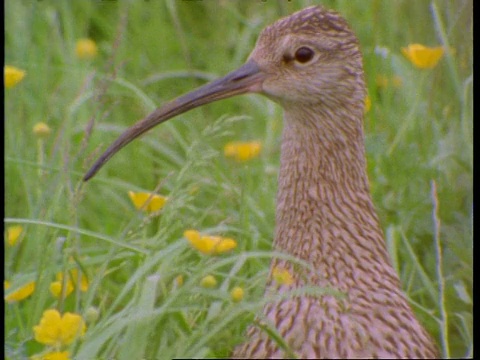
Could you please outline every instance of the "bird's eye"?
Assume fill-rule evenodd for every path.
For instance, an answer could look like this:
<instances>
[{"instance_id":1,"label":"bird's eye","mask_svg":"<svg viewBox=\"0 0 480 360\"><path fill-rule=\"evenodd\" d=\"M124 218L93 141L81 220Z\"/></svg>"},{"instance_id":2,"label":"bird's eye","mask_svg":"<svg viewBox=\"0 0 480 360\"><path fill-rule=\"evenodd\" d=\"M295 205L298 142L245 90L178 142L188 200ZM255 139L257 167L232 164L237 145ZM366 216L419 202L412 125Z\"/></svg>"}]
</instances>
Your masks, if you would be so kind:
<instances>
[{"instance_id":1,"label":"bird's eye","mask_svg":"<svg viewBox=\"0 0 480 360\"><path fill-rule=\"evenodd\" d=\"M296 61L298 61L300 63L306 63L313 59L314 53L314 52L311 48L303 46L297 49L294 56Z\"/></svg>"}]
</instances>

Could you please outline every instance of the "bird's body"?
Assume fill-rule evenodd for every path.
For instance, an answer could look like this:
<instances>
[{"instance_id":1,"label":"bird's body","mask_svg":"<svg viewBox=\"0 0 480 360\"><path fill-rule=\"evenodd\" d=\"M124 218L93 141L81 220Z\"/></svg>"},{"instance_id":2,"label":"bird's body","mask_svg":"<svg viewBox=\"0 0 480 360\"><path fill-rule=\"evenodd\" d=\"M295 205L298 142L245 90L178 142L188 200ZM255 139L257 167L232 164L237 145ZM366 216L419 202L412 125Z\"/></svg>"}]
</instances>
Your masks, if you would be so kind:
<instances>
[{"instance_id":1,"label":"bird's body","mask_svg":"<svg viewBox=\"0 0 480 360\"><path fill-rule=\"evenodd\" d=\"M302 295L267 304L260 320L276 330L283 338L289 350L284 349L260 327L251 327L248 332L248 341L235 349L233 357L252 358L279 358L293 355L303 358L432 358L438 355L434 343L416 319L400 286L399 279L391 264L383 235L371 198L366 170L363 128L365 89L362 60L357 39L344 20L337 14L319 7L310 7L278 21L263 31L247 63L238 70L168 104L128 130L104 154L87 175L87 180L118 150L139 135L161 122L180 113L209 102L245 92L260 92L280 104L285 110L276 215L275 249L289 254L309 264L312 270L303 270L284 260L272 259L271 273L274 267L286 269L293 275L293 283L279 286L269 281L267 292L284 292L307 285L332 289L341 294Z\"/></svg>"},{"instance_id":2,"label":"bird's body","mask_svg":"<svg viewBox=\"0 0 480 360\"><path fill-rule=\"evenodd\" d=\"M330 48L323 49L336 63L322 65L331 74L317 74L310 84L321 88L326 86L320 83L324 76L333 88L325 95L311 96L308 104L298 101L284 105L285 110L276 214L275 249L292 255L312 265L315 271L301 274L283 260L273 261L271 267L288 269L294 275L295 283L289 286L283 285L280 291L287 291L294 287L313 285L337 290L347 296L299 297L267 305L264 310L266 321L278 330L293 353L302 358L431 358L436 356L436 350L429 336L415 318L401 289L398 277L391 265L384 238L371 198L366 170L363 128L363 118L365 90L361 55L356 38L347 25L337 14L316 7L303 10L268 27L260 37L285 32L296 27L295 36L302 37L320 32L330 36ZM253 326L249 332L250 341L236 349L234 356L246 358L275 358L288 357L267 334ZM277 289L274 283L270 290Z\"/></svg>"}]
</instances>

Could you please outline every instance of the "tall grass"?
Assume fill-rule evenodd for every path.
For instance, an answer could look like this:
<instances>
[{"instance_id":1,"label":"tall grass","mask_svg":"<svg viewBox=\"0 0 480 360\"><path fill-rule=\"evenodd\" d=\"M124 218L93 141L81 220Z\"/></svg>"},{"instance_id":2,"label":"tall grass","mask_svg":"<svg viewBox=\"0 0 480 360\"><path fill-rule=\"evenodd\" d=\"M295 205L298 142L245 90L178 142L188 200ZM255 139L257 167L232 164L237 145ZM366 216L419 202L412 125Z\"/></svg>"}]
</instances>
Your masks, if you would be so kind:
<instances>
[{"instance_id":1,"label":"tall grass","mask_svg":"<svg viewBox=\"0 0 480 360\"><path fill-rule=\"evenodd\" d=\"M126 128L164 102L240 66L254 46L259 30L277 18L319 1L137 1L10 1L5 4L5 63L27 70L26 78L14 88L5 90L5 226L22 225L21 241L5 250L5 277L15 288L34 280L35 292L26 300L5 304L5 350L7 359L25 358L45 350L34 338L33 329L47 308L79 313L88 320L86 335L68 349L79 359L144 359L183 357L226 357L244 338L244 331L267 299L262 296L269 262L273 254L271 249L282 115L281 109L262 97L249 95L216 103L180 116L126 147L86 185L81 177L97 155ZM472 1L322 1L345 16L360 38L372 107L365 119L368 170L375 202L393 261L417 316L435 338L445 356L473 356L472 323L472 143ZM237 239L237 250L218 257L204 256L190 248L182 233L190 228ZM433 70L417 70L401 55L400 48L411 43L447 46L451 49ZM89 280L87 293L78 288L64 300L55 299L48 290L57 273L74 268L84 271ZM263 145L261 156L241 165L223 157L223 146L230 140L260 140ZM155 191L170 198L158 216L136 211L128 197L128 191ZM76 58L74 49L77 39L87 37L96 40L100 54L91 62ZM38 140L31 129L42 120L53 130L48 139ZM212 273L220 284L213 290L200 287L200 279ZM242 286L246 293L242 302L233 302L228 293L233 286Z\"/></svg>"}]
</instances>

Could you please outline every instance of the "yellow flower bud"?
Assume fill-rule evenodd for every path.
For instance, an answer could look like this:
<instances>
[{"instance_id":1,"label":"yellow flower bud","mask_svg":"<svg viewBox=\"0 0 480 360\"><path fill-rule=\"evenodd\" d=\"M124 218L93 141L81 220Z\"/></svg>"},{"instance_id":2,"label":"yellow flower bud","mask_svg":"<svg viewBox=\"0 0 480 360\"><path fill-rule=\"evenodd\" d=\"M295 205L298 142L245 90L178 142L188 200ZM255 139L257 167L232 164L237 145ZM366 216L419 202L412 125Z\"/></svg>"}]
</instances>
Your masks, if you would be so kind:
<instances>
[{"instance_id":1,"label":"yellow flower bud","mask_svg":"<svg viewBox=\"0 0 480 360\"><path fill-rule=\"evenodd\" d=\"M42 122L38 122L40 123L35 124L33 128L33 131L36 136L40 138L45 138L49 136L51 132L51 130L49 126L46 123Z\"/></svg>"},{"instance_id":2,"label":"yellow flower bud","mask_svg":"<svg viewBox=\"0 0 480 360\"><path fill-rule=\"evenodd\" d=\"M290 272L286 269L277 267L274 267L272 271L272 275L274 280L279 284L289 285L293 284L293 277Z\"/></svg>"},{"instance_id":3,"label":"yellow flower bud","mask_svg":"<svg viewBox=\"0 0 480 360\"><path fill-rule=\"evenodd\" d=\"M231 299L235 302L240 302L244 297L244 290L240 287L237 286L232 289L230 293L231 297Z\"/></svg>"},{"instance_id":4,"label":"yellow flower bud","mask_svg":"<svg viewBox=\"0 0 480 360\"><path fill-rule=\"evenodd\" d=\"M214 276L210 275L208 275L203 278L202 279L200 283L202 287L207 288L212 288L216 287L217 283L217 282Z\"/></svg>"},{"instance_id":5,"label":"yellow flower bud","mask_svg":"<svg viewBox=\"0 0 480 360\"><path fill-rule=\"evenodd\" d=\"M76 51L76 56L80 59L92 59L97 55L98 51L97 45L96 44L93 40L86 38L82 39L79 39L76 44L75 53Z\"/></svg>"},{"instance_id":6,"label":"yellow flower bud","mask_svg":"<svg viewBox=\"0 0 480 360\"><path fill-rule=\"evenodd\" d=\"M95 307L91 306L86 310L85 317L85 319L87 323L91 323L97 321L99 317L100 313L99 309Z\"/></svg>"}]
</instances>

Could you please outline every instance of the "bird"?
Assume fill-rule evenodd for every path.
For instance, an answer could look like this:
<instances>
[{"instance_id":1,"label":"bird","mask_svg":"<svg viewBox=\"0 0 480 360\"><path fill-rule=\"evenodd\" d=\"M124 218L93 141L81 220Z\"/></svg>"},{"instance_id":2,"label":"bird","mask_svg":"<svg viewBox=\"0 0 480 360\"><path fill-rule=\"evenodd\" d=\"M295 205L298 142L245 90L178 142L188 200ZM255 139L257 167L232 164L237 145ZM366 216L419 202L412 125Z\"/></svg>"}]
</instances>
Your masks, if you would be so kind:
<instances>
[{"instance_id":1,"label":"bird","mask_svg":"<svg viewBox=\"0 0 480 360\"><path fill-rule=\"evenodd\" d=\"M159 124L191 109L222 99L247 93L259 93L280 105L284 112L273 248L308 264L308 269L300 268L290 261L282 258L272 258L265 292L282 294L307 286L331 289L337 293L326 292L322 295L304 293L267 302L257 322L266 326L250 325L246 335L246 341L234 348L232 358L278 358L295 356L301 358L437 358L439 353L435 342L416 318L402 289L399 278L392 265L381 226L371 196L366 168L363 122L366 91L362 55L357 37L343 17L336 12L320 6L311 6L278 20L261 31L254 48L244 65L223 77L169 102L126 130L97 160L83 178L86 182L118 151L137 137ZM284 269L292 275L292 281L276 285L272 275L275 269ZM265 331L265 326L272 328L283 340L279 341Z\"/></svg>"}]
</instances>

